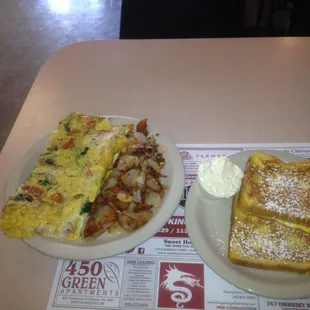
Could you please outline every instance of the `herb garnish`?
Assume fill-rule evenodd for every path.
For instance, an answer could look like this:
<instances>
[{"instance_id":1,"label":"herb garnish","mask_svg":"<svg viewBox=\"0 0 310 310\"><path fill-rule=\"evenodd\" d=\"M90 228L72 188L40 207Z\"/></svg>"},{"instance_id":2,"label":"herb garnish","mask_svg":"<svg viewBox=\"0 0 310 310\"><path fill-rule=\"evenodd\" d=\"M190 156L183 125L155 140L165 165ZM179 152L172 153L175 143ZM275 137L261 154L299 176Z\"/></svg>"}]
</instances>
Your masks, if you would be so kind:
<instances>
[{"instance_id":1,"label":"herb garnish","mask_svg":"<svg viewBox=\"0 0 310 310\"><path fill-rule=\"evenodd\" d=\"M65 131L69 132L71 129L69 123L65 123L67 124L64 124L64 127Z\"/></svg>"},{"instance_id":2,"label":"herb garnish","mask_svg":"<svg viewBox=\"0 0 310 310\"><path fill-rule=\"evenodd\" d=\"M80 153L80 156L85 156L87 153L89 149L89 147L85 147Z\"/></svg>"},{"instance_id":3,"label":"herb garnish","mask_svg":"<svg viewBox=\"0 0 310 310\"><path fill-rule=\"evenodd\" d=\"M82 206L80 213L80 215L81 215L85 213L89 214L91 210L91 203L87 200Z\"/></svg>"}]
</instances>

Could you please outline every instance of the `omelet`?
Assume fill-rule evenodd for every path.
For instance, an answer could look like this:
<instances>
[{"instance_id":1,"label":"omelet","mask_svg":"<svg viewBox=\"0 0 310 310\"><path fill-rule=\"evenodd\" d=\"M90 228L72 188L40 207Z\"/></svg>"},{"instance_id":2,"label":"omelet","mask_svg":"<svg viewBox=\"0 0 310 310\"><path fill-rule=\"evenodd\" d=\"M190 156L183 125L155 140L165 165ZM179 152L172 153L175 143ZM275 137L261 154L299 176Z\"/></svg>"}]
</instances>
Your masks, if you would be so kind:
<instances>
[{"instance_id":1,"label":"omelet","mask_svg":"<svg viewBox=\"0 0 310 310\"><path fill-rule=\"evenodd\" d=\"M103 184L111 172L113 164L121 150L126 147L128 140L126 136L130 125L112 126L108 118L72 113L59 123L57 129L52 135L45 149L38 159L28 178L24 182L7 201L3 209L0 219L0 228L7 237L28 238L32 237L35 232L43 236L67 240L75 240L81 236L86 221L90 213L92 204L96 198Z\"/></svg>"}]
</instances>

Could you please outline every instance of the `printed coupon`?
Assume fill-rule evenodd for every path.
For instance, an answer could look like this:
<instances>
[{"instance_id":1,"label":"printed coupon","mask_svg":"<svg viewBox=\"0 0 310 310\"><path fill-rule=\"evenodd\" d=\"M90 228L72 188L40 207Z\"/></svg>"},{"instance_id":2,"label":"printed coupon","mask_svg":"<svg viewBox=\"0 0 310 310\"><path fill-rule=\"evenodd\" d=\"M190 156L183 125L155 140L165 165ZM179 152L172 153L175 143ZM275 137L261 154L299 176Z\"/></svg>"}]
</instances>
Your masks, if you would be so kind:
<instances>
[{"instance_id":1,"label":"printed coupon","mask_svg":"<svg viewBox=\"0 0 310 310\"><path fill-rule=\"evenodd\" d=\"M178 308L187 309L204 309L204 264L200 262L173 262L159 261L159 279L157 297L157 309L174 309Z\"/></svg>"},{"instance_id":2,"label":"printed coupon","mask_svg":"<svg viewBox=\"0 0 310 310\"><path fill-rule=\"evenodd\" d=\"M263 298L261 298L260 302L262 310L263 309L265 309L270 310L268 309L277 310L292 310L305 309L310 309L310 301L308 300L292 300L288 301L284 300L275 300Z\"/></svg>"},{"instance_id":3,"label":"printed coupon","mask_svg":"<svg viewBox=\"0 0 310 310\"><path fill-rule=\"evenodd\" d=\"M125 263L125 273L127 276L127 281L124 282L123 291L120 307L131 308L137 307L140 308L153 308L154 304L154 293L156 279L157 261L149 259L127 259Z\"/></svg>"},{"instance_id":4,"label":"printed coupon","mask_svg":"<svg viewBox=\"0 0 310 310\"><path fill-rule=\"evenodd\" d=\"M60 261L63 263L58 265L56 276L58 280L54 285L52 292L54 293L54 297L52 301L52 307L59 309L86 309L100 307L118 307L120 302L120 297L121 287L124 269L124 259L113 258L113 259L93 261Z\"/></svg>"},{"instance_id":5,"label":"printed coupon","mask_svg":"<svg viewBox=\"0 0 310 310\"><path fill-rule=\"evenodd\" d=\"M205 293L206 302L205 309L216 310L258 310L258 297L254 295L245 292L239 289L228 283L224 280L215 274L209 267L205 268L205 272L204 276L207 289Z\"/></svg>"}]
</instances>

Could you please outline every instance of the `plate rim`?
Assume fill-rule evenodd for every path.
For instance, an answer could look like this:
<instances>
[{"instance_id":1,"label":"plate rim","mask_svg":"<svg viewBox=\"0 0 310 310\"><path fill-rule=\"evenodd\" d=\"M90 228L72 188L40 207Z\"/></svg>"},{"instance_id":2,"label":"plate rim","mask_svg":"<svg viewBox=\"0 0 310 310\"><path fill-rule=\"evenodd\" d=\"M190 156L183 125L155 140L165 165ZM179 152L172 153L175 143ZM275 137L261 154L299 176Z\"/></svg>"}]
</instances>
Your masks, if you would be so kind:
<instances>
[{"instance_id":1,"label":"plate rim","mask_svg":"<svg viewBox=\"0 0 310 310\"><path fill-rule=\"evenodd\" d=\"M211 246L207 247L205 251L204 248L207 243L202 234L199 233L200 230L195 222L194 212L197 211L197 207L190 203L193 199L194 191L198 191L198 183L196 179L190 188L185 207L185 223L189 237L196 251L204 263L215 273L220 277L232 285L248 293L267 298L280 299L285 300L306 298L310 296L310 275L309 278L309 286L304 283L300 284L285 284L275 288L275 285L268 283L268 279L265 284L261 281L253 279L246 279L244 282L244 277L232 268L228 277L223 269L229 268L230 264L233 265L228 259L227 250L224 257L227 258L227 264L218 259L218 254L213 252ZM250 149L252 150L240 151L227 156L228 158L250 154L257 152L266 152L273 156L289 155L292 159L301 160L306 159L301 156L286 151L266 149ZM255 289L251 288L249 284L242 284L242 282L250 283L254 283ZM299 289L304 287L309 287L301 291ZM268 292L271 288L273 293L269 294ZM209 250L212 253L206 254ZM242 267L246 269L250 267Z\"/></svg>"},{"instance_id":2,"label":"plate rim","mask_svg":"<svg viewBox=\"0 0 310 310\"><path fill-rule=\"evenodd\" d=\"M147 224L140 229L123 237L104 244L78 245L68 244L56 242L52 243L52 239L46 239L37 235L29 239L20 239L35 250L45 255L61 259L80 260L90 260L107 258L121 254L138 246L154 236L161 227L164 226L169 219L174 213L177 208L183 192L185 181L185 175L184 164L176 144L171 141L164 133L156 130L151 123L148 122L148 126L154 134L158 132L168 145L170 157L172 158L171 163L172 174L171 177L171 184L173 184L165 201L165 212L161 212L162 207ZM29 146L15 162L12 166L6 179L4 190L4 204L7 199L7 188L9 180L22 159L24 157L43 140L47 138L53 132L52 131L42 136ZM138 119L132 117L112 115L104 115L101 117L109 118L113 121L117 122L128 121L139 122L142 118ZM71 255L70 251L73 247L77 250L83 251L85 255L75 254ZM40 245L42 242L48 245L42 249ZM63 249L69 249L67 254L62 254ZM96 253L99 251L101 254L94 254L93 249L96 248ZM49 249L49 241L52 245L52 250ZM83 249L91 249L89 252Z\"/></svg>"}]
</instances>

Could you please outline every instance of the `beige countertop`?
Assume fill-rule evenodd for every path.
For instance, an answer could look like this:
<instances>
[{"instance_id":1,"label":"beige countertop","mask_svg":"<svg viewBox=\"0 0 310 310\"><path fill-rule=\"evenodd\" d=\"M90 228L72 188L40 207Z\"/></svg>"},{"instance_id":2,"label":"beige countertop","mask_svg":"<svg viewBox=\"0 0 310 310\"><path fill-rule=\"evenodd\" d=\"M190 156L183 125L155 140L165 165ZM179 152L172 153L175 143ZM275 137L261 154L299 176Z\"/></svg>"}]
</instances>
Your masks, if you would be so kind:
<instances>
[{"instance_id":1,"label":"beige countertop","mask_svg":"<svg viewBox=\"0 0 310 310\"><path fill-rule=\"evenodd\" d=\"M96 41L80 43L69 46L54 54L41 69L0 156L0 201L3 201L3 191L7 175L13 164L27 148L40 137L55 128L60 118L73 111L77 111L105 115L121 115L139 118L148 117L149 121L164 132L176 143L288 142L310 142L310 136L310 38L265 38L263 39L210 39L186 40ZM57 260L45 256L34 251L19 240L9 240L0 235L1 260L0 269L0 284L1 308L16 310L23 309L40 310L45 309L53 279Z\"/></svg>"}]
</instances>

